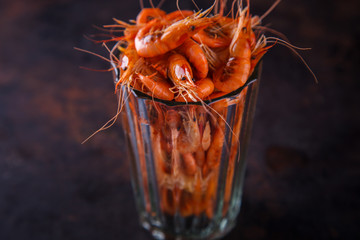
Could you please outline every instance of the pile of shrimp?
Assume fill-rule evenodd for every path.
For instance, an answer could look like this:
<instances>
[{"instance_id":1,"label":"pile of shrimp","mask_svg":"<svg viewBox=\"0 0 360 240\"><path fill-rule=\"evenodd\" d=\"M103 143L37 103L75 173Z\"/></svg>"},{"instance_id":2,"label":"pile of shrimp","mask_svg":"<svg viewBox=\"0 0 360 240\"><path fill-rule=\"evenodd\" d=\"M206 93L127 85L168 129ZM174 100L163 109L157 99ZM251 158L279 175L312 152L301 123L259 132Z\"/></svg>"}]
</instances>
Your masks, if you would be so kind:
<instances>
[{"instance_id":1,"label":"pile of shrimp","mask_svg":"<svg viewBox=\"0 0 360 240\"><path fill-rule=\"evenodd\" d=\"M249 9L249 0L244 8L241 1L234 0L233 5L238 4L236 13L232 10L225 15L226 0L216 0L210 9L202 11L179 10L169 13L157 8L143 8L135 20L128 23L114 18L115 24L104 26L117 32L122 30L123 36L113 36L102 43L115 42L114 48L108 50L117 77L115 89L125 105L125 100L129 110L122 111L124 128L132 142L133 148L138 150L136 160L142 175L139 182L143 190L144 208L150 215L156 211L151 203L152 194L159 194L154 198L159 199L162 211L171 216L180 216L184 217L205 215L209 219L213 218L216 206L215 202L222 193L223 205L223 215L229 214L229 207L233 198L236 166L239 155L239 140L240 132L244 127L242 121L245 111L246 87L236 96L211 103L207 105L205 101L215 99L230 93L244 86L255 67L271 46L262 32L260 24L263 17L251 16ZM148 95L152 100L147 101L147 116L140 116L143 112L138 112L136 100L131 89L140 91ZM227 161L226 167L225 187L221 194L218 189L222 161ZM151 142L153 163L149 163L144 140L148 134ZM156 173L156 186L150 184L149 164L153 164ZM235 105L235 116L231 123L227 122L228 108ZM154 100L155 98L168 101L185 103L177 106L170 106ZM143 123L150 127L150 132L144 132ZM185 104L199 101L200 105ZM130 112L132 120L127 116Z\"/></svg>"},{"instance_id":2,"label":"pile of shrimp","mask_svg":"<svg viewBox=\"0 0 360 240\"><path fill-rule=\"evenodd\" d=\"M253 28L260 25L261 19L257 16L250 16L249 5L244 8L239 7L237 14L231 14L223 15L226 1L221 0L218 14L210 13L218 1L210 8L204 11L195 12L188 10L179 10L169 13L157 8L143 8L134 22L128 23L115 19L115 24L104 26L113 29L118 28L123 31L124 35L106 40L116 42L115 46L110 52L111 60L116 63L119 74L116 85L116 91L122 91L122 85L140 91L152 97L167 101L186 102L200 102L220 97L236 90L245 84L258 62L271 46L267 46L266 37L259 32L255 33ZM119 55L115 54L115 50L121 51Z\"/></svg>"},{"instance_id":3,"label":"pile of shrimp","mask_svg":"<svg viewBox=\"0 0 360 240\"><path fill-rule=\"evenodd\" d=\"M138 178L143 190L144 208L150 215L156 211L151 203L151 199L159 199L162 211L171 216L180 216L184 217L205 215L209 219L213 218L217 200L219 196L223 199L223 215L229 214L228 210L234 195L233 185L239 152L239 139L244 112L247 93L246 87L236 96L231 99L227 98L208 104L204 101L215 99L230 93L244 86L260 60L270 47L264 35L254 29L261 24L261 18L250 14L248 0L245 8L241 2L234 0L233 6L238 2L237 13L231 11L225 15L226 0L216 1L211 8L201 11L179 10L169 13L157 8L143 8L135 20L129 23L115 19L115 23L104 27L123 30L123 36L115 36L102 42L115 42L114 46L109 52L117 76L115 89L122 98L128 107L128 111L122 111L124 128L132 142L133 148L137 149L136 160L142 176ZM150 97L146 107L147 111L146 116L137 111L137 103L131 89L138 90ZM144 138L150 138L153 163L149 163L146 144ZM170 106L154 100L155 98L175 102L183 102L185 105ZM150 184L149 168L154 167L156 176L156 186ZM232 106L236 109L232 123L227 123L228 109ZM222 161L226 161L226 178L219 181ZM218 190L219 182L223 182L225 187L220 196ZM150 132L144 131L143 124L150 126ZM200 105L185 104L198 101Z\"/></svg>"}]
</instances>

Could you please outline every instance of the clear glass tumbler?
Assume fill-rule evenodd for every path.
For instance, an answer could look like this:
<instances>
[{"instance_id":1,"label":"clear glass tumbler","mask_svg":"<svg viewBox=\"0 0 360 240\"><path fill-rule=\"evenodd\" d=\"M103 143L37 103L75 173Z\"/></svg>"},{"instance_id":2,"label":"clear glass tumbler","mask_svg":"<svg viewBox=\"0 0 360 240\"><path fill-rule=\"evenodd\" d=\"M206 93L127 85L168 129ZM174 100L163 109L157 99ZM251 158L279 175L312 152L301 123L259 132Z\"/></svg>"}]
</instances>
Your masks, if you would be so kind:
<instances>
[{"instance_id":1,"label":"clear glass tumbler","mask_svg":"<svg viewBox=\"0 0 360 240\"><path fill-rule=\"evenodd\" d=\"M154 99L134 90L123 89L124 108L122 112L122 123L128 148L128 155L130 159L132 182L136 204L142 226L150 231L156 239L209 239L220 238L232 229L236 222L236 218L240 209L245 169L245 155L256 101L259 82L257 68L245 86L234 92L220 98L203 103L176 103Z\"/></svg>"}]
</instances>

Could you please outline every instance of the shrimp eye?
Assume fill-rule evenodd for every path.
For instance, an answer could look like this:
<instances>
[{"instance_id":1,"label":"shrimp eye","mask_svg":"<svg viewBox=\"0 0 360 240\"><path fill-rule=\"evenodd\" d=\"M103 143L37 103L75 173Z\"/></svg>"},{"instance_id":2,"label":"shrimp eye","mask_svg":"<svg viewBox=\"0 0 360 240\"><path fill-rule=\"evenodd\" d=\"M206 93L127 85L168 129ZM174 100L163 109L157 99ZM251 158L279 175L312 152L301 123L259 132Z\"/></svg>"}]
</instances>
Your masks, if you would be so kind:
<instances>
[{"instance_id":1,"label":"shrimp eye","mask_svg":"<svg viewBox=\"0 0 360 240\"><path fill-rule=\"evenodd\" d=\"M129 68L126 67L123 67L122 70L125 71Z\"/></svg>"},{"instance_id":2,"label":"shrimp eye","mask_svg":"<svg viewBox=\"0 0 360 240\"><path fill-rule=\"evenodd\" d=\"M194 31L195 30L195 26L193 25L191 25L190 28L191 31Z\"/></svg>"},{"instance_id":3,"label":"shrimp eye","mask_svg":"<svg viewBox=\"0 0 360 240\"><path fill-rule=\"evenodd\" d=\"M247 28L245 27L243 27L242 30L245 34L247 32Z\"/></svg>"},{"instance_id":4,"label":"shrimp eye","mask_svg":"<svg viewBox=\"0 0 360 240\"><path fill-rule=\"evenodd\" d=\"M186 79L185 75L184 77L181 78L181 80L185 81Z\"/></svg>"}]
</instances>

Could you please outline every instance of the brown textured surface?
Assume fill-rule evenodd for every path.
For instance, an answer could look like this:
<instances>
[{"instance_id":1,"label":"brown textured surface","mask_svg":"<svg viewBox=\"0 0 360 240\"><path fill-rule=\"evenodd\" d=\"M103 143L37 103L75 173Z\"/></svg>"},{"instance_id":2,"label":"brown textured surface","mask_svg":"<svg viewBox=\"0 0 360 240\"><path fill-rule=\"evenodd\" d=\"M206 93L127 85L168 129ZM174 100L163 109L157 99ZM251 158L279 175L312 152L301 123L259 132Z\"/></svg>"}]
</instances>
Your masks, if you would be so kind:
<instances>
[{"instance_id":1,"label":"brown textured surface","mask_svg":"<svg viewBox=\"0 0 360 240\"><path fill-rule=\"evenodd\" d=\"M138 4L131 5L122 1L75 1L65 0L43 1L4 1L0 3L0 239L8 240L75 239L150 239L149 235L141 229L137 222L120 125L98 135L85 145L79 143L109 119L115 113L116 103L110 74L79 70L78 65L95 68L108 68L107 63L89 55L73 51L74 46L106 55L105 50L85 39L83 34L98 32L91 26L111 23L112 16L125 20L134 18L139 9ZM284 0L264 22L284 33L294 44L314 48L303 54L318 77L320 84L316 85L302 63L284 47L274 47L265 57L261 84L251 143L248 154L248 167L242 208L237 227L224 239L356 239L360 237L358 226L360 214L359 178L360 174L359 133L359 81L356 70L359 66L360 27L358 23L359 1L343 0L318 1ZM253 0L251 5L255 13L262 14L273 1ZM183 3L185 9L192 5Z\"/></svg>"}]
</instances>

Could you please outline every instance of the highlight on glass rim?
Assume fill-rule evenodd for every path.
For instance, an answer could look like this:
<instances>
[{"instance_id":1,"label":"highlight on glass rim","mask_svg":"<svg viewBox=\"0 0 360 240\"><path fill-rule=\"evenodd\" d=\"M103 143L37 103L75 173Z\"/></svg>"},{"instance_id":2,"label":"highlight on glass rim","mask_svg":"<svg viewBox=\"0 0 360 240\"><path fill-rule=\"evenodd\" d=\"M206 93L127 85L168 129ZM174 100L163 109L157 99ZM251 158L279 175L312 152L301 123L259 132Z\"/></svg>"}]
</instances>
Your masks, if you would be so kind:
<instances>
[{"instance_id":1,"label":"highlight on glass rim","mask_svg":"<svg viewBox=\"0 0 360 240\"><path fill-rule=\"evenodd\" d=\"M104 25L102 30L108 34L107 38L93 41L103 44L110 54L108 58L92 53L109 62L115 78L115 92L118 97L118 113L90 137L100 131L111 127L121 114L131 165L132 180L140 221L143 227L149 230L156 239L212 239L222 237L234 227L240 208L245 166L245 155L257 96L259 63L266 52L276 44L284 45L297 54L304 64L308 67L296 50L306 50L292 45L280 34L276 37L266 37L267 33L277 34L276 31L262 25L263 20L276 6L281 0L276 0L262 16L251 15L250 1L235 0L229 3L225 0L216 0L208 9L200 9L194 0L194 9L189 10L181 9L177 0L178 10L168 13L161 9L162 0L156 7L150 0L151 8L142 7L135 20L125 21L113 18L114 24Z\"/></svg>"}]
</instances>

